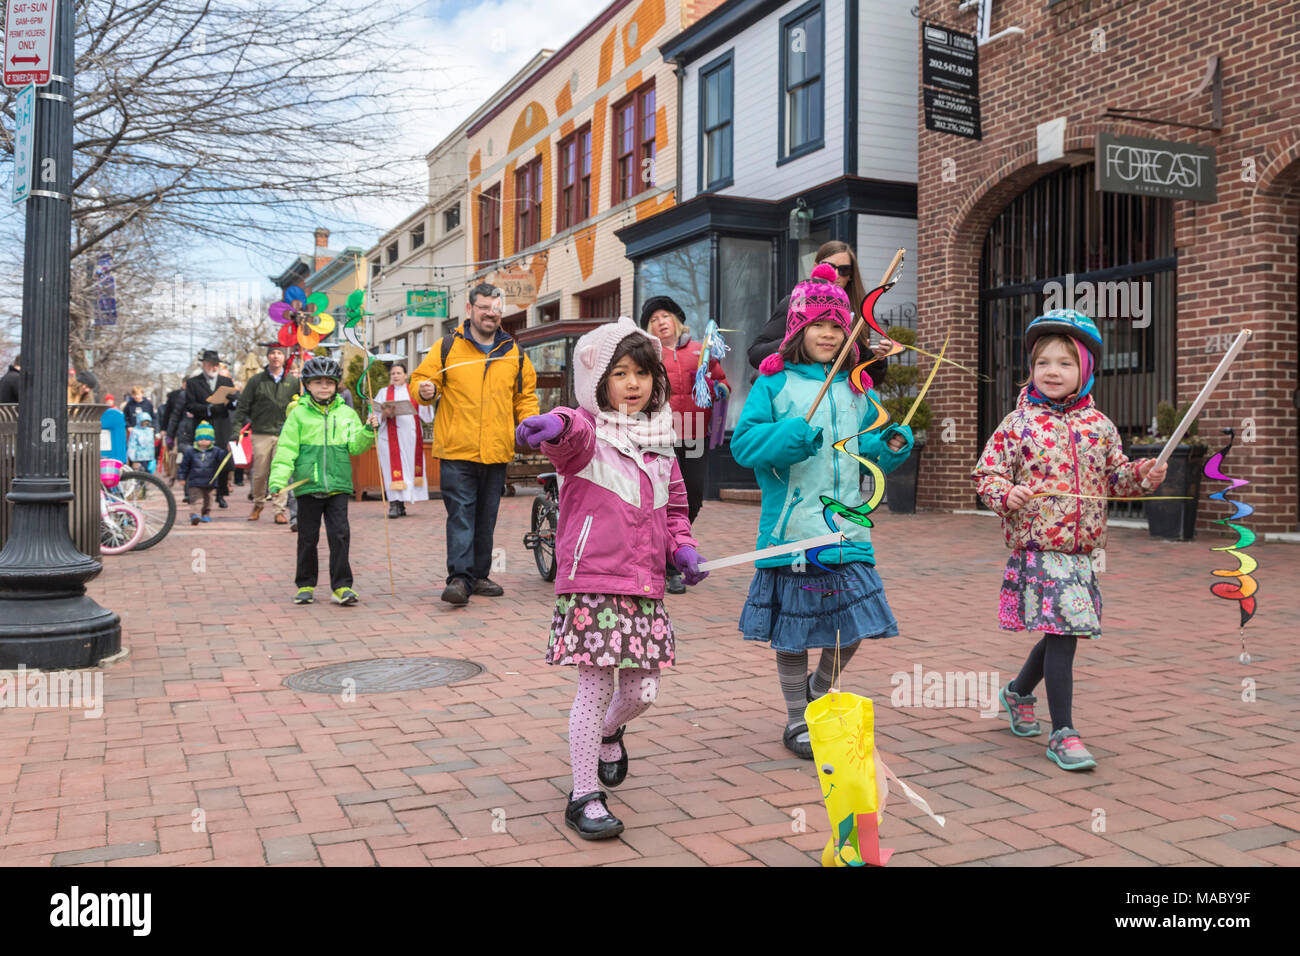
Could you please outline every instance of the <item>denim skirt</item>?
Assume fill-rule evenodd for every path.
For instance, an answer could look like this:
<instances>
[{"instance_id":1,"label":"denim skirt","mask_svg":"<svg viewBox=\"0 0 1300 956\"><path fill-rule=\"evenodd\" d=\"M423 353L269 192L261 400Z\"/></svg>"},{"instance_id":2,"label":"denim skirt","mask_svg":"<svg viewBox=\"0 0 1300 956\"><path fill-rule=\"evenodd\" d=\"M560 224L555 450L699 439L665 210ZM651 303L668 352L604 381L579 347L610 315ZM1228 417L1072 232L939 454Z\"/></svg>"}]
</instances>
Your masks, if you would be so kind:
<instances>
[{"instance_id":1,"label":"denim skirt","mask_svg":"<svg viewBox=\"0 0 1300 956\"><path fill-rule=\"evenodd\" d=\"M820 573L796 572L788 568L758 568L752 581L739 623L744 639L769 642L775 651L797 652L813 648L834 648L838 640L842 647L864 640L898 636L897 623L885 597L883 583L874 567L859 561L838 566L841 573Z\"/></svg>"}]
</instances>

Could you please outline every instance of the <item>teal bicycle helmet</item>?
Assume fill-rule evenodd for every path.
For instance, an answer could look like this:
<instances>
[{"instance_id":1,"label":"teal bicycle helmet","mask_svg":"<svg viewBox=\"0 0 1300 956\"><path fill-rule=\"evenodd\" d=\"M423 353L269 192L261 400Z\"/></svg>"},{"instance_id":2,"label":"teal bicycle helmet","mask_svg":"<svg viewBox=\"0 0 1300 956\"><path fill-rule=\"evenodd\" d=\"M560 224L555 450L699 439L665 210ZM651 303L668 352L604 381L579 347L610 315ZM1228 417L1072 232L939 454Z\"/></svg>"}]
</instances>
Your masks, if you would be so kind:
<instances>
[{"instance_id":1,"label":"teal bicycle helmet","mask_svg":"<svg viewBox=\"0 0 1300 956\"><path fill-rule=\"evenodd\" d=\"M1082 344L1091 353L1093 370L1088 379L1073 401L1077 401L1088 395L1094 386L1096 369L1100 367L1102 359L1102 337L1093 320L1085 314L1072 309L1059 309L1046 312L1032 320L1025 331L1026 355L1032 355L1035 343L1042 336L1048 334L1058 334L1067 336ZM1038 403L1040 399L1035 398L1035 392L1031 389L1030 400Z\"/></svg>"},{"instance_id":2,"label":"teal bicycle helmet","mask_svg":"<svg viewBox=\"0 0 1300 956\"><path fill-rule=\"evenodd\" d=\"M1092 354L1095 364L1100 364L1102 357L1102 337L1093 320L1084 314L1072 309L1057 309L1045 313L1032 320L1025 332L1026 350L1030 354L1038 338L1045 334L1062 334L1073 338L1085 345Z\"/></svg>"}]
</instances>

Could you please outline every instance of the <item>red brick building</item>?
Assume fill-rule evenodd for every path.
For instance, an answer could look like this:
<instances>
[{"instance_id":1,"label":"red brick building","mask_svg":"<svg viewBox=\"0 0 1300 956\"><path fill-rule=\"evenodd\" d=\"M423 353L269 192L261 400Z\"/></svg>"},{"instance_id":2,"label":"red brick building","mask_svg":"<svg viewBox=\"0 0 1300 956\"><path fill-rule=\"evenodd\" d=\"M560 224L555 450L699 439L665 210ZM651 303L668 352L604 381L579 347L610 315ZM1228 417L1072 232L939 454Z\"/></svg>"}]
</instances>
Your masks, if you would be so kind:
<instances>
[{"instance_id":1,"label":"red brick building","mask_svg":"<svg viewBox=\"0 0 1300 956\"><path fill-rule=\"evenodd\" d=\"M1254 337L1200 417L1200 433L1213 447L1227 425L1239 434L1229 471L1253 482L1240 495L1258 510L1249 522L1257 531L1297 531L1297 350L1300 226L1300 3L1290 0L1052 0L920 0L918 34L924 21L989 38L977 48L981 140L920 128L918 200L918 296L920 344L935 351L950 329L949 356L994 378L984 384L951 369L940 370L930 393L935 420L921 466L919 505L945 509L970 508L975 501L968 471L991 428L1011 409L1026 366L1021 340L1022 326L1041 311L1053 280L1131 285L1146 315L1098 316L1107 351L1096 389L1098 405L1129 437L1147 429L1159 401L1190 402L1239 328L1252 328ZM1215 197L1200 201L1097 190L1096 146L1102 133L1156 139L1182 147L1212 147ZM1200 524L1222 516L1216 503L1202 502ZM1201 498L1222 486L1204 481Z\"/></svg>"}]
</instances>

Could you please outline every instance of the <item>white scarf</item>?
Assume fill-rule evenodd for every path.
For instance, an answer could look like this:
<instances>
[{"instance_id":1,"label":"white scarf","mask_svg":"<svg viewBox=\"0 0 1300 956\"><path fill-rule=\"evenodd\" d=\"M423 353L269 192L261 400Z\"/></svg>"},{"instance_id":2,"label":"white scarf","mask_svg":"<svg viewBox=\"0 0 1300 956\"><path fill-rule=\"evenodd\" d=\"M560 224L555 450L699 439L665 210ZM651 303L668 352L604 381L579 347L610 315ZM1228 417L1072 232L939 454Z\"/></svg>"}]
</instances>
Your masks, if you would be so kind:
<instances>
[{"instance_id":1,"label":"white scarf","mask_svg":"<svg viewBox=\"0 0 1300 956\"><path fill-rule=\"evenodd\" d=\"M626 453L635 460L639 468L645 471L642 454L650 452L672 457L676 438L670 407L666 404L655 415L648 417L643 413L629 416L617 411L599 410L596 417L596 434L610 444Z\"/></svg>"}]
</instances>

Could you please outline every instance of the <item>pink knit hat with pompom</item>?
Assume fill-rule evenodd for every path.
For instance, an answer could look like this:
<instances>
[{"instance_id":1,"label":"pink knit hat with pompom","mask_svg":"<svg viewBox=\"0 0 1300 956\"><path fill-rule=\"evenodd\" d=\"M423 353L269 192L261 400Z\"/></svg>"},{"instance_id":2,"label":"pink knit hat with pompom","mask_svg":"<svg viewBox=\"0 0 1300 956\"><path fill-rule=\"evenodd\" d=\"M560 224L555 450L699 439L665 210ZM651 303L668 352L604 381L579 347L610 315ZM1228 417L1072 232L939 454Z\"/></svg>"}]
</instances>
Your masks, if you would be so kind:
<instances>
[{"instance_id":1,"label":"pink knit hat with pompom","mask_svg":"<svg viewBox=\"0 0 1300 956\"><path fill-rule=\"evenodd\" d=\"M847 294L836 282L836 268L828 263L821 263L814 268L811 279L797 284L790 296L786 333L778 351L764 358L759 366L759 374L772 375L785 368L780 352L806 326L818 321L829 320L840 326L847 338L851 333L851 305ZM850 369L859 361L859 346L855 342L852 347ZM856 391L860 390L851 380L850 385Z\"/></svg>"}]
</instances>

